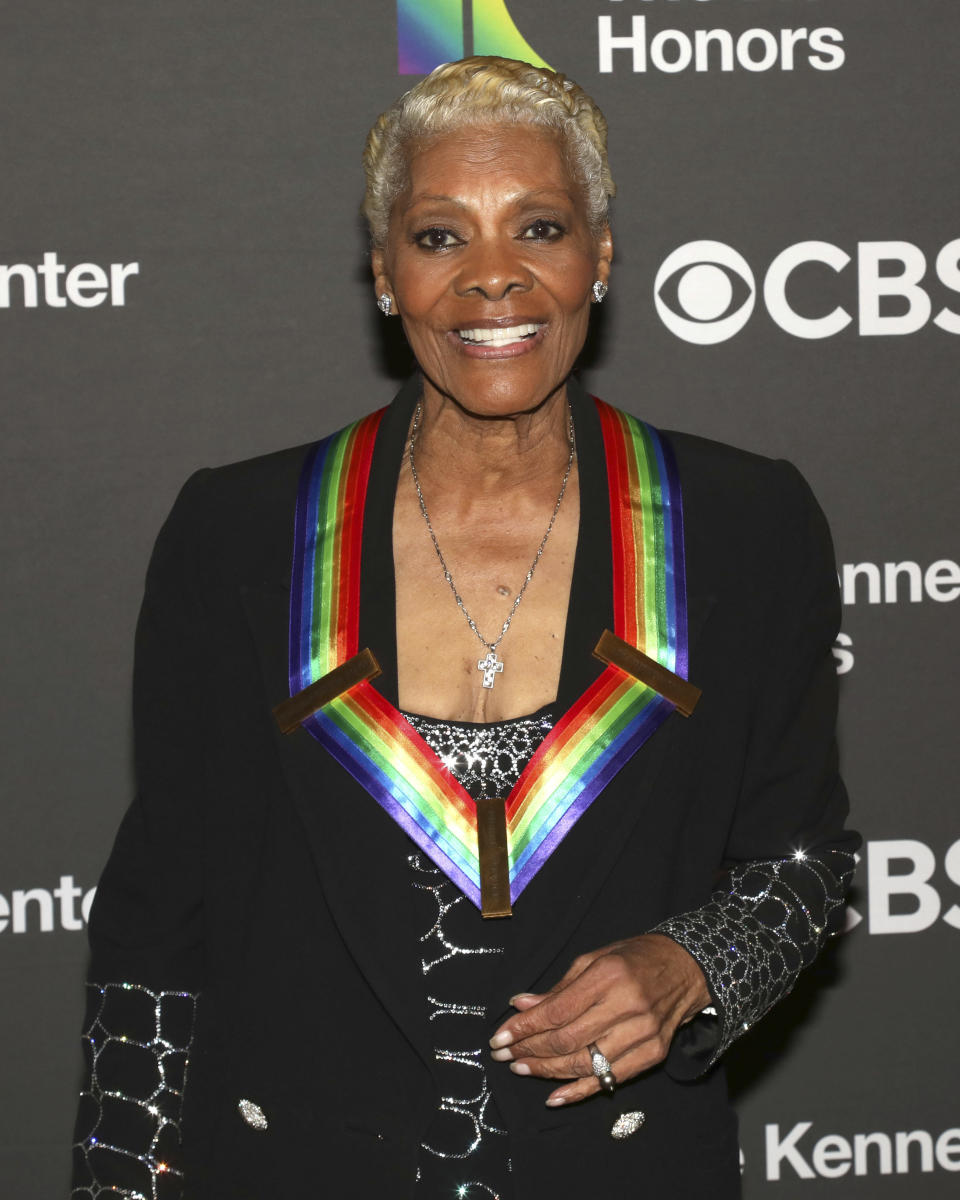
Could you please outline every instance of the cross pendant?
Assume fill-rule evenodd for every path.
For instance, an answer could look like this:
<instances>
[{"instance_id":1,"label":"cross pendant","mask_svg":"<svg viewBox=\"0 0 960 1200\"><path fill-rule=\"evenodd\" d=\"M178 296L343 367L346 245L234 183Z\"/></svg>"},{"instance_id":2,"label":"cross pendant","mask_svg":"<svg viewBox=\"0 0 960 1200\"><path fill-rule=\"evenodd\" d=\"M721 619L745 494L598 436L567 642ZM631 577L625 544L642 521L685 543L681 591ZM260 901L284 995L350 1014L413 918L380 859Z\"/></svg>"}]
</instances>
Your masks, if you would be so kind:
<instances>
[{"instance_id":1,"label":"cross pendant","mask_svg":"<svg viewBox=\"0 0 960 1200\"><path fill-rule=\"evenodd\" d=\"M477 669L483 672L482 687L492 689L495 681L495 675L503 672L504 666L503 662L498 660L495 650L489 649L485 658L478 661Z\"/></svg>"}]
</instances>

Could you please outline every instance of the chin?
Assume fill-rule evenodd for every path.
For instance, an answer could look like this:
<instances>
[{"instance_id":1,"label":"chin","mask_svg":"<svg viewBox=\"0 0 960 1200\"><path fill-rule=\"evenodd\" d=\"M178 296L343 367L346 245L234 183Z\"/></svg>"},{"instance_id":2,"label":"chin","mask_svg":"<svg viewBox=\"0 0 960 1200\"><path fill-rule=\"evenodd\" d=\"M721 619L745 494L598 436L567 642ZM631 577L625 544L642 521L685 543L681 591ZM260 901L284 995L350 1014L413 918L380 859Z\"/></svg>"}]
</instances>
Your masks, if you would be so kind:
<instances>
[{"instance_id":1,"label":"chin","mask_svg":"<svg viewBox=\"0 0 960 1200\"><path fill-rule=\"evenodd\" d=\"M548 376L538 373L535 377L521 379L509 378L495 371L486 370L438 383L426 375L427 380L437 392L456 403L462 410L477 417L506 419L531 413L542 407L563 387L570 372Z\"/></svg>"}]
</instances>

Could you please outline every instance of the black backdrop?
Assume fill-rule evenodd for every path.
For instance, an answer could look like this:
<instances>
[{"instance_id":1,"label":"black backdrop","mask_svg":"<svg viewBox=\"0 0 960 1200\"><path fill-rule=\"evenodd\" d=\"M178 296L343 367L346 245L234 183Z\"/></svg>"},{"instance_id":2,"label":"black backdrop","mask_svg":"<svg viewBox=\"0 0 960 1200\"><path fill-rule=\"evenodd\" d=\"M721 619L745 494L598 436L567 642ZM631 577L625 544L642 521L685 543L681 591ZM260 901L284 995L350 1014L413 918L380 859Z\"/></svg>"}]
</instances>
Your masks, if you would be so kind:
<instances>
[{"instance_id":1,"label":"black backdrop","mask_svg":"<svg viewBox=\"0 0 960 1200\"><path fill-rule=\"evenodd\" d=\"M0 846L0 1194L32 1200L64 1195L79 1051L84 912L130 788L128 699L132 634L148 549L180 483L192 469L307 440L385 402L409 361L375 311L359 224L360 152L367 125L419 71L470 50L539 58L570 73L596 96L611 121L611 159L617 183L615 276L585 358L585 381L603 398L652 420L793 459L810 479L833 523L845 604L844 631L835 651L843 688L842 740L847 777L866 844L849 929L795 993L732 1057L748 1197L955 1196L960 1162L955 1035L960 894L955 673L960 639L956 389L960 323L960 231L956 49L960 20L955 0L509 0L400 0L139 3L134 0L10 0L0 8L0 337L3 384L3 798Z\"/></svg>"}]
</instances>

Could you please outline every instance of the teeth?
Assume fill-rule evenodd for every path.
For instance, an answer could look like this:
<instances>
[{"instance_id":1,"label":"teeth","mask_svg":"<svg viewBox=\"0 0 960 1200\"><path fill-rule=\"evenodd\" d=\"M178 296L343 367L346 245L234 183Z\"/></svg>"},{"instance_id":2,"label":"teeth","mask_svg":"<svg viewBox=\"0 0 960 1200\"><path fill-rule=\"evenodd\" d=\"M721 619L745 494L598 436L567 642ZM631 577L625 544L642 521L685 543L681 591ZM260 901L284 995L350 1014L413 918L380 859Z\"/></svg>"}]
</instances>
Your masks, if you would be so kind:
<instances>
[{"instance_id":1,"label":"teeth","mask_svg":"<svg viewBox=\"0 0 960 1200\"><path fill-rule=\"evenodd\" d=\"M498 347L510 345L538 332L542 324L529 323L512 327L500 328L459 329L458 334L463 341L471 343L482 343Z\"/></svg>"}]
</instances>

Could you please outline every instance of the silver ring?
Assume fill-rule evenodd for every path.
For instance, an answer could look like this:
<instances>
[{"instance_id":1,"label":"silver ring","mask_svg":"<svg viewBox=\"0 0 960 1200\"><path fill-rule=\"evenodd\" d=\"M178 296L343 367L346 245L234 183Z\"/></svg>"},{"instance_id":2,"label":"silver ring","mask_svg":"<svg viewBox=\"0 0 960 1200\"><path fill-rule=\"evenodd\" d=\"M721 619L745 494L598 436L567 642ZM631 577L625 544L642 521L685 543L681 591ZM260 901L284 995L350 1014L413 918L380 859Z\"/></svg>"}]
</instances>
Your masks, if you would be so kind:
<instances>
[{"instance_id":1,"label":"silver ring","mask_svg":"<svg viewBox=\"0 0 960 1200\"><path fill-rule=\"evenodd\" d=\"M616 1088L617 1082L609 1061L599 1050L596 1043L590 1043L587 1048L591 1058L592 1072L599 1082L601 1088L605 1093L612 1095Z\"/></svg>"}]
</instances>

